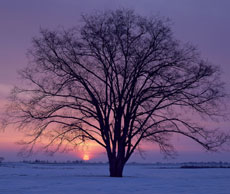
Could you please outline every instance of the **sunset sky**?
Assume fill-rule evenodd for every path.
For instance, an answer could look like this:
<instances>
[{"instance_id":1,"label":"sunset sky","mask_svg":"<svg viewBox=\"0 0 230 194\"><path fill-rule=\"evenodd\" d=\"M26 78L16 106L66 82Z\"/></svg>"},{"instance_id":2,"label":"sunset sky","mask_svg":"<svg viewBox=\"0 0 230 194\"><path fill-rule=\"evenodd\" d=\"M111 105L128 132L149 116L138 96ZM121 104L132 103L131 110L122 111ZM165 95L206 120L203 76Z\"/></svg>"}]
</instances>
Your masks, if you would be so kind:
<instances>
[{"instance_id":1,"label":"sunset sky","mask_svg":"<svg viewBox=\"0 0 230 194\"><path fill-rule=\"evenodd\" d=\"M135 10L137 14L146 15L160 15L171 19L172 27L175 37L184 42L189 42L198 47L204 59L208 59L212 63L221 67L223 80L226 84L226 91L230 93L230 20L230 0L129 0L42 0L21 0L17 1L13 0L0 0L0 109L3 114L3 108L7 101L6 99L13 85L21 84L18 78L17 71L26 66L27 62L26 55L26 51L31 47L31 39L38 34L40 28L54 29L61 26L68 28L78 25L81 20L81 15L87 13L93 13L93 11L121 8L130 8ZM207 153L198 145L189 140L179 137L175 137L173 141L175 142L178 153L177 159L169 161L219 161L221 160L230 162L230 151L212 154ZM43 155L40 153L32 158L37 158L55 160L72 160L81 158L86 160L105 161L106 156L97 145L92 143L71 152L63 154L59 153L53 158ZM0 156L6 157L6 160L23 160L17 154L20 147L14 143L24 138L24 134L15 131L12 127L3 132L0 131ZM132 157L132 161L149 162L161 161L163 157L157 148L150 145L143 145L144 155L145 160L137 153ZM230 121L221 121L215 126L229 131Z\"/></svg>"}]
</instances>

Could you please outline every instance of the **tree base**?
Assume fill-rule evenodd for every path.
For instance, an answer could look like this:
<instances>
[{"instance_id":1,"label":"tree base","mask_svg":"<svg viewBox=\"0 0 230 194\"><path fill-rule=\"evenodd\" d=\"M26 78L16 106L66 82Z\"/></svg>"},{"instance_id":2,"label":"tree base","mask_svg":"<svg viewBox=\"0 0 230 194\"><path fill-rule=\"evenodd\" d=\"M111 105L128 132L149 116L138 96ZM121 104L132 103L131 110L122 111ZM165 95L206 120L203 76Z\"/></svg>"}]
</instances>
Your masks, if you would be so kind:
<instances>
[{"instance_id":1,"label":"tree base","mask_svg":"<svg viewBox=\"0 0 230 194\"><path fill-rule=\"evenodd\" d=\"M124 164L120 162L114 161L110 163L110 177L115 177L119 178L123 177L123 172Z\"/></svg>"}]
</instances>

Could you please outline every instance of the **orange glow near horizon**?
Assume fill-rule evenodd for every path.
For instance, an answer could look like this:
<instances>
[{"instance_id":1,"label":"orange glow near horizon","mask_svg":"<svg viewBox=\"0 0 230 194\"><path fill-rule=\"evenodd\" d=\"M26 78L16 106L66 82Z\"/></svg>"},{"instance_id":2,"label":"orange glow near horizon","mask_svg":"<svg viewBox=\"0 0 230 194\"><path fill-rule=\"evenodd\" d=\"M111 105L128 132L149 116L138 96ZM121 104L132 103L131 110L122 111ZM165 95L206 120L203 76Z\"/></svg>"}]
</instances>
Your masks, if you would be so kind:
<instances>
[{"instance_id":1,"label":"orange glow near horizon","mask_svg":"<svg viewBox=\"0 0 230 194\"><path fill-rule=\"evenodd\" d=\"M70 146L70 151L64 155L63 156L63 161L65 158L65 156L70 156L73 160L77 160L92 161L96 160L99 158L107 158L104 148L99 145L95 142L91 141L87 141L86 143L78 145L77 147L71 149L71 147ZM23 131L18 131L11 127L4 131L0 131L0 156L7 158L10 157L11 153L14 154L16 159L16 153L19 152L22 147L18 144L15 142L20 142L20 140L24 140L27 138ZM191 140L186 138L177 136L176 135L172 138L172 142L178 152L189 151L196 152L200 152L202 147ZM142 142L141 145L142 150L147 152L160 150L156 144L152 144L148 142ZM35 152L37 148L42 147L48 142L46 139L43 139L43 142L38 142L36 146L35 147ZM57 151L57 154L53 156L55 157L55 156L60 154L62 152L58 153Z\"/></svg>"},{"instance_id":2,"label":"orange glow near horizon","mask_svg":"<svg viewBox=\"0 0 230 194\"><path fill-rule=\"evenodd\" d=\"M13 127L10 127L3 131L0 130L0 156L7 158L6 152L11 153L9 152L15 153L19 152L22 147L24 147L16 143L22 141L20 140L25 140L28 138L23 131L19 131L14 129ZM81 144L74 148L70 145L68 153L65 154L69 155L69 156L77 159L81 159L86 161L95 158L105 151L104 150L101 146L96 143L92 141L88 141L87 143ZM48 143L48 139L42 138L42 142L38 142L34 148L35 151L38 150ZM59 154L57 151L57 155Z\"/></svg>"},{"instance_id":3,"label":"orange glow near horizon","mask_svg":"<svg viewBox=\"0 0 230 194\"><path fill-rule=\"evenodd\" d=\"M77 147L76 148L74 152L75 152L76 156L80 158L85 161L86 161L97 158L102 153L104 152L104 149L99 145L95 142L91 141L89 141L85 143L80 145Z\"/></svg>"},{"instance_id":4,"label":"orange glow near horizon","mask_svg":"<svg viewBox=\"0 0 230 194\"><path fill-rule=\"evenodd\" d=\"M86 161L97 158L100 155L106 151L99 145L95 142L91 141L89 141L84 144L79 145L67 154L73 157L76 157L85 161ZM26 139L26 136L22 133L24 132L17 131L12 128L4 131L0 131L0 151L8 150L9 151L18 151L23 147L19 145L16 143L21 141L20 140ZM199 145L196 144L190 140L182 137L178 142L178 138L174 138L173 144L176 145L177 151L184 151L189 149L191 151L199 151L200 149ZM153 144L145 142L141 144L141 148L146 151L151 151L160 149L158 147L158 146ZM48 141L44 139L43 140L42 145L40 141L35 147L35 149L44 146Z\"/></svg>"},{"instance_id":5,"label":"orange glow near horizon","mask_svg":"<svg viewBox=\"0 0 230 194\"><path fill-rule=\"evenodd\" d=\"M84 154L83 156L83 160L86 161L90 160L90 158L88 154Z\"/></svg>"}]
</instances>

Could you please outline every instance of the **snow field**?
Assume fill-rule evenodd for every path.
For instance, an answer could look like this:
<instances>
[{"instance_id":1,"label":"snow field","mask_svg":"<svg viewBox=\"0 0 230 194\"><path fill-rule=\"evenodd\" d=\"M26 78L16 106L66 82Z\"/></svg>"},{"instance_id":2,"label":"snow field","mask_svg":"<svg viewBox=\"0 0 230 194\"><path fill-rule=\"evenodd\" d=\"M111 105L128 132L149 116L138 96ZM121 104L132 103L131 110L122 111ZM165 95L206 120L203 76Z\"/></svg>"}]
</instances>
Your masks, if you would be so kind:
<instances>
[{"instance_id":1,"label":"snow field","mask_svg":"<svg viewBox=\"0 0 230 194\"><path fill-rule=\"evenodd\" d=\"M178 168L161 169L151 165L126 165L123 178L109 178L108 165L102 164L36 164L14 163L5 163L0 165L0 194L82 194L129 194L127 193L136 194L230 194L230 169L176 169Z\"/></svg>"}]
</instances>

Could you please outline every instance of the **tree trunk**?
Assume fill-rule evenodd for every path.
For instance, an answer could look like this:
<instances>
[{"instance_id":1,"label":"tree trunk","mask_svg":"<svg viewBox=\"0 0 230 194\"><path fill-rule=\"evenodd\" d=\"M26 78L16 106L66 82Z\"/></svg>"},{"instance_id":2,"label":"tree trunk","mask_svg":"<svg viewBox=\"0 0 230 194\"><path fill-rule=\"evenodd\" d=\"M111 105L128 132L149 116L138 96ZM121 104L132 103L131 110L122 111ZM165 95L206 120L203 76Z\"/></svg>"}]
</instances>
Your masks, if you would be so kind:
<instances>
[{"instance_id":1,"label":"tree trunk","mask_svg":"<svg viewBox=\"0 0 230 194\"><path fill-rule=\"evenodd\" d=\"M120 161L122 160L116 159L112 159L109 161L110 169L110 177L121 177L123 176L123 172L124 166L125 165L124 162Z\"/></svg>"}]
</instances>

